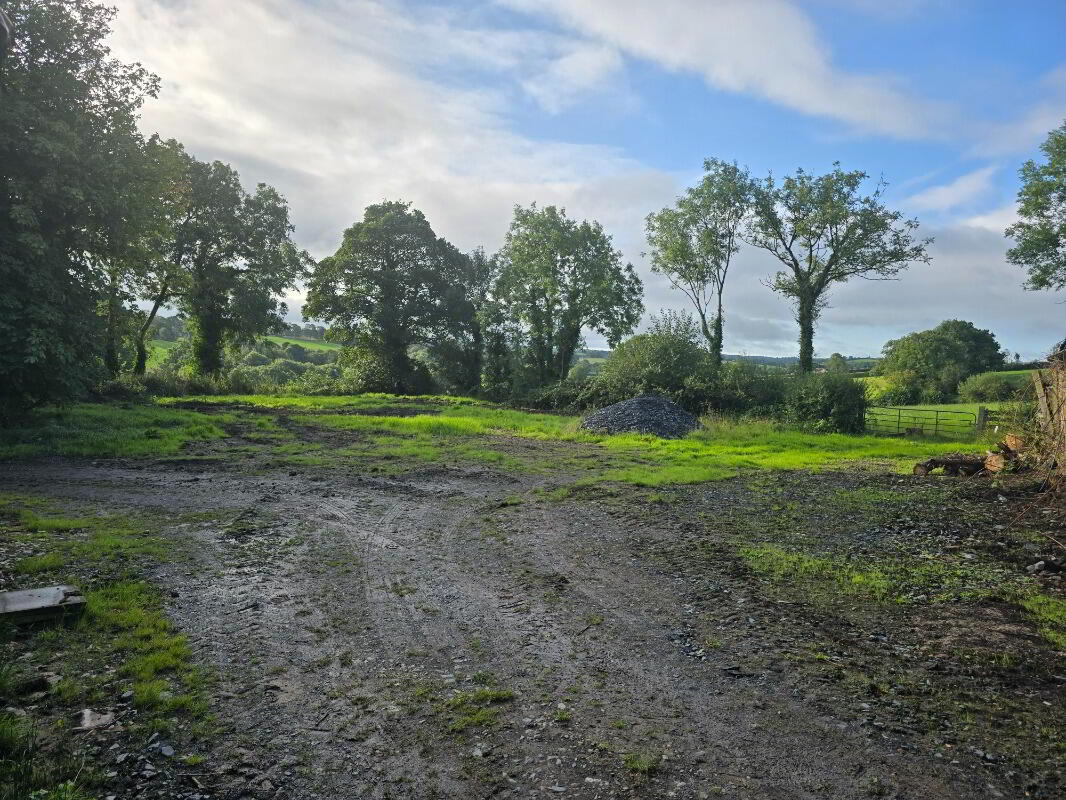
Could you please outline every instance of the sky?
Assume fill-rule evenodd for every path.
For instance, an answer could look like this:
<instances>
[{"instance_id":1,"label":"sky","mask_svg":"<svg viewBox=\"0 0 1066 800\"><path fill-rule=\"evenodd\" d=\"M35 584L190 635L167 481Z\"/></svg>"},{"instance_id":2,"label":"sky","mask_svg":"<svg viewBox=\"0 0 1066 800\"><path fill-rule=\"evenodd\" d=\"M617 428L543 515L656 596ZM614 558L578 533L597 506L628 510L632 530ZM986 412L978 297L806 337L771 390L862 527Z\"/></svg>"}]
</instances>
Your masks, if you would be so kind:
<instances>
[{"instance_id":1,"label":"sky","mask_svg":"<svg viewBox=\"0 0 1066 800\"><path fill-rule=\"evenodd\" d=\"M816 354L877 355L886 340L957 317L994 331L1005 348L1026 358L1041 356L1066 333L1066 293L1023 291L1024 271L1006 262L1004 228L1016 218L1017 169L1066 118L1066 2L1057 0L474 0L111 0L119 8L111 44L117 57L142 63L163 78L161 95L143 109L142 129L179 139L194 156L230 162L249 188L262 181L277 187L289 200L297 242L318 258L332 253L367 205L386 199L408 200L424 212L437 233L464 250L500 247L516 204L560 205L574 218L599 220L644 280L646 316L688 301L648 268L643 221L698 180L707 156L739 162L757 175L829 171L835 162L888 182L885 204L919 220L921 235L934 237L930 264L914 264L895 282L852 281L833 290L816 334ZM797 347L792 307L763 284L779 265L764 251L743 248L734 261L725 295L725 351L745 354L794 355ZM290 319L299 320L300 293L289 297ZM603 338L589 331L587 345L602 348Z\"/></svg>"}]
</instances>

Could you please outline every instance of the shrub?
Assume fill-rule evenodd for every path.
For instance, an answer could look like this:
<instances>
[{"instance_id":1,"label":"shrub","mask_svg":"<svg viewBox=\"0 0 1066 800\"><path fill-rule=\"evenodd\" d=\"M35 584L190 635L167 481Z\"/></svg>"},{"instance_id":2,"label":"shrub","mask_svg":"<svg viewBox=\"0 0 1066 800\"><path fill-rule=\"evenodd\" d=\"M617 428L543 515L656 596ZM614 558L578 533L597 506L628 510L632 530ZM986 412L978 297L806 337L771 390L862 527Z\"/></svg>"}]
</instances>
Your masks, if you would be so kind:
<instances>
[{"instance_id":1,"label":"shrub","mask_svg":"<svg viewBox=\"0 0 1066 800\"><path fill-rule=\"evenodd\" d=\"M1001 401L1009 399L1013 396L1016 390L1011 380L1006 376L992 372L970 376L959 386L959 394L967 400L979 402L984 401Z\"/></svg>"},{"instance_id":2,"label":"shrub","mask_svg":"<svg viewBox=\"0 0 1066 800\"><path fill-rule=\"evenodd\" d=\"M102 399L126 401L141 400L148 394L149 390L145 380L131 374L124 374L115 378L104 381L95 387L92 393L93 396Z\"/></svg>"},{"instance_id":3,"label":"shrub","mask_svg":"<svg viewBox=\"0 0 1066 800\"><path fill-rule=\"evenodd\" d=\"M270 363L271 359L267 356L254 350L251 350L242 357L241 363L246 366L253 367L262 366Z\"/></svg>"},{"instance_id":4,"label":"shrub","mask_svg":"<svg viewBox=\"0 0 1066 800\"><path fill-rule=\"evenodd\" d=\"M784 404L780 408L786 421L821 432L857 433L864 431L865 423L866 398L864 388L860 383L847 376L836 373L797 375L789 380Z\"/></svg>"},{"instance_id":5,"label":"shrub","mask_svg":"<svg viewBox=\"0 0 1066 800\"><path fill-rule=\"evenodd\" d=\"M788 374L781 370L763 366L750 361L740 360L724 363L719 371L701 387L705 400L706 407L710 410L725 413L761 416L773 415L775 410L784 400L787 386Z\"/></svg>"},{"instance_id":6,"label":"shrub","mask_svg":"<svg viewBox=\"0 0 1066 800\"><path fill-rule=\"evenodd\" d=\"M917 372L909 370L887 373L883 378L885 388L872 393L870 399L872 403L877 405L892 406L912 405L919 401L923 388Z\"/></svg>"},{"instance_id":7,"label":"shrub","mask_svg":"<svg viewBox=\"0 0 1066 800\"><path fill-rule=\"evenodd\" d=\"M710 355L702 346L701 336L690 315L666 312L660 318L654 318L649 332L631 337L616 348L580 399L587 405L605 405L644 394L653 394L667 397L690 411L697 412L704 410L706 403L705 388L713 382Z\"/></svg>"}]
</instances>

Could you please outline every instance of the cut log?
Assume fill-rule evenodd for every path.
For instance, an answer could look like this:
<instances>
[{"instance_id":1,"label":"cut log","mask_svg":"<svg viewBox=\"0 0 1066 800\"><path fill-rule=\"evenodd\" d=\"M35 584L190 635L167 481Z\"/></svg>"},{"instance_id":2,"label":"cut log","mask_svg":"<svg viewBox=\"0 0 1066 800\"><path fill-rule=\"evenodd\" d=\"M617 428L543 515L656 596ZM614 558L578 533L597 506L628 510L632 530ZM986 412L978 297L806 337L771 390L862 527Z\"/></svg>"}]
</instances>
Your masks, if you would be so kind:
<instances>
[{"instance_id":1,"label":"cut log","mask_svg":"<svg viewBox=\"0 0 1066 800\"><path fill-rule=\"evenodd\" d=\"M988 472L997 473L1005 469L1008 463L1013 460L1003 453L998 453L988 452L984 461L984 467Z\"/></svg>"},{"instance_id":2,"label":"cut log","mask_svg":"<svg viewBox=\"0 0 1066 800\"><path fill-rule=\"evenodd\" d=\"M930 458L915 465L913 474L922 476L930 474L933 470L943 469L945 474L955 476L961 475L970 476L978 474L985 469L985 461L984 457L977 455L949 454L944 456Z\"/></svg>"},{"instance_id":3,"label":"cut log","mask_svg":"<svg viewBox=\"0 0 1066 800\"><path fill-rule=\"evenodd\" d=\"M1025 449L1025 445L1023 439L1019 436L1015 434L1006 434L1000 446L1005 446L1015 453L1022 453Z\"/></svg>"}]
</instances>

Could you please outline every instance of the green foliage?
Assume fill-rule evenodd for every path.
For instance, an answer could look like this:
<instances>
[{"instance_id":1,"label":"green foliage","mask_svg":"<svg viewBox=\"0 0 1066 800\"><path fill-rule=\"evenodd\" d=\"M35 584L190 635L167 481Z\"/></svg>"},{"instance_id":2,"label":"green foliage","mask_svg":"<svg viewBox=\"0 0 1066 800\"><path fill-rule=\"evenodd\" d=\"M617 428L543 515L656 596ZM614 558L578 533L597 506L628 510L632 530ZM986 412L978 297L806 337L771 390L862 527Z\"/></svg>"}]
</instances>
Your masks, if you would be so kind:
<instances>
[{"instance_id":1,"label":"green foliage","mask_svg":"<svg viewBox=\"0 0 1066 800\"><path fill-rule=\"evenodd\" d=\"M842 354L838 353L833 353L825 363L825 367L827 371L835 373L847 373L849 370L849 364Z\"/></svg>"},{"instance_id":2,"label":"green foliage","mask_svg":"<svg viewBox=\"0 0 1066 800\"><path fill-rule=\"evenodd\" d=\"M789 382L784 404L784 418L788 421L816 431L847 433L861 433L865 426L866 397L864 387L846 375L831 372L820 374L803 374L793 377Z\"/></svg>"},{"instance_id":3,"label":"green foliage","mask_svg":"<svg viewBox=\"0 0 1066 800\"><path fill-rule=\"evenodd\" d=\"M140 194L134 185L142 167L143 140L137 130L137 112L144 99L155 94L158 80L138 65L125 64L111 57L105 43L114 11L91 0L13 0L4 4L18 32L4 66L0 121L0 162L3 172L0 195L0 335L0 425L11 424L22 411L45 402L80 395L99 374L103 324L95 314L98 288L105 284L106 266L122 256L138 231Z\"/></svg>"},{"instance_id":4,"label":"green foliage","mask_svg":"<svg viewBox=\"0 0 1066 800\"><path fill-rule=\"evenodd\" d=\"M1066 286L1066 122L1060 127L1050 132L1046 141L1040 146L1047 160L1039 164L1029 159L1020 169L1021 186L1018 193L1018 214L1020 219L1006 230L1006 235L1015 239L1015 246L1008 250L1007 257L1010 262L1028 269L1027 288L1058 290Z\"/></svg>"},{"instance_id":5,"label":"green foliage","mask_svg":"<svg viewBox=\"0 0 1066 800\"><path fill-rule=\"evenodd\" d=\"M580 399L587 405L605 405L642 394L653 394L667 397L690 411L701 412L706 406L699 379L707 382L713 372L712 359L701 340L701 333L690 314L666 311L658 318L653 317L649 332L630 337L616 348Z\"/></svg>"},{"instance_id":6,"label":"green foliage","mask_svg":"<svg viewBox=\"0 0 1066 800\"><path fill-rule=\"evenodd\" d=\"M773 276L771 288L794 301L800 330L800 370L812 372L814 327L826 301L826 292L835 284L856 277L879 279L894 277L912 262L929 262L927 248L931 240L916 240L914 233L918 226L917 220L905 220L901 212L888 210L881 202L886 184L879 182L870 196L859 194L867 173L859 171L844 172L837 163L831 173L815 177L800 169L779 184L770 176L755 188L752 220L746 234L747 241L775 256L786 268Z\"/></svg>"},{"instance_id":7,"label":"green foliage","mask_svg":"<svg viewBox=\"0 0 1066 800\"><path fill-rule=\"evenodd\" d=\"M248 194L241 185L239 175L229 166L218 161L208 164L189 157L184 175L189 187L186 215L175 229L170 249L177 253L187 274L187 288L175 301L189 317L189 329L195 363L200 374L215 375L221 373L224 344L250 342L258 335L282 328L286 306L277 298L304 276L311 258L292 243L287 202L274 188L259 183L254 194Z\"/></svg>"},{"instance_id":8,"label":"green foliage","mask_svg":"<svg viewBox=\"0 0 1066 800\"><path fill-rule=\"evenodd\" d=\"M329 322L330 336L358 346L360 352L351 365L361 371L358 381L381 390L401 393L415 391L424 383L424 375L418 374L410 356L411 345L430 342L438 332L449 331L454 334L475 313L469 303L456 308L465 297L462 287L462 274L471 268L466 257L444 239L437 236L422 212L403 202L389 201L366 207L363 219L346 230L338 252L317 263L310 281L304 315Z\"/></svg>"},{"instance_id":9,"label":"green foliage","mask_svg":"<svg viewBox=\"0 0 1066 800\"><path fill-rule=\"evenodd\" d=\"M622 264L621 255L599 223L586 221L578 223L566 217L564 210L551 206L539 210L534 204L528 208L517 207L502 250L498 255L501 270L494 291L507 317L522 324L524 332L524 358L537 388L564 378L569 371L584 328L593 329L606 337L613 346L636 326L642 311L642 284L631 264Z\"/></svg>"},{"instance_id":10,"label":"green foliage","mask_svg":"<svg viewBox=\"0 0 1066 800\"><path fill-rule=\"evenodd\" d=\"M701 322L701 328L715 366L721 363L723 335L723 308L722 297L732 256L738 251L739 233L751 207L754 186L746 169L715 159L707 159L704 163L705 176L671 207L646 217L646 231L653 271L666 276L672 286L685 294L695 308ZM712 324L707 325L711 302L716 301Z\"/></svg>"},{"instance_id":11,"label":"green foliage","mask_svg":"<svg viewBox=\"0 0 1066 800\"><path fill-rule=\"evenodd\" d=\"M1003 373L988 372L971 376L960 384L958 392L961 397L967 400L978 402L985 401L1001 401L1010 399L1018 391L1016 382Z\"/></svg>"},{"instance_id":12,"label":"green foliage","mask_svg":"<svg viewBox=\"0 0 1066 800\"><path fill-rule=\"evenodd\" d=\"M932 403L944 402L956 394L960 381L971 375L1003 367L1006 359L994 335L990 331L977 329L972 323L958 320L947 320L932 329L913 333L885 344L882 358L875 369L877 375L895 375L893 394L897 405L919 401Z\"/></svg>"}]
</instances>

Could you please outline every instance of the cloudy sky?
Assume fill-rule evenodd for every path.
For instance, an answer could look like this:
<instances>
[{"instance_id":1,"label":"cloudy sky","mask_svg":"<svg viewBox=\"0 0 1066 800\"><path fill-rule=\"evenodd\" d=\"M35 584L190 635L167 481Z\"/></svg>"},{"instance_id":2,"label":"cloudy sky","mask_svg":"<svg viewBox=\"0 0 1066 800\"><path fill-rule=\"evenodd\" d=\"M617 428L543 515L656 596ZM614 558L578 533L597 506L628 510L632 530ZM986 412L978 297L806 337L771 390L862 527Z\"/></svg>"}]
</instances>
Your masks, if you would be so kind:
<instances>
[{"instance_id":1,"label":"cloudy sky","mask_svg":"<svg viewBox=\"0 0 1066 800\"><path fill-rule=\"evenodd\" d=\"M515 203L560 204L574 217L599 219L645 279L647 310L684 306L684 300L646 268L642 221L698 178L703 158L714 156L747 164L756 174L830 170L834 161L889 181L888 203L921 220L923 233L936 237L931 265L916 265L895 283L857 281L835 290L816 337L817 353L876 354L885 340L953 317L994 329L1004 346L1027 357L1041 355L1066 329L1066 294L1023 292L1021 271L1005 263L1003 228L1013 219L1018 167L1066 117L1066 2L1054 0L550 0L120 0L112 48L124 59L140 61L163 77L163 92L144 112L143 129L180 139L197 157L231 162L249 187L262 180L278 187L290 201L299 243L318 257L331 253L366 205L388 198L408 199L425 212L436 231L463 249L500 246ZM787 356L796 352L791 306L760 284L776 267L765 253L743 250L727 287L726 351Z\"/></svg>"}]
</instances>

